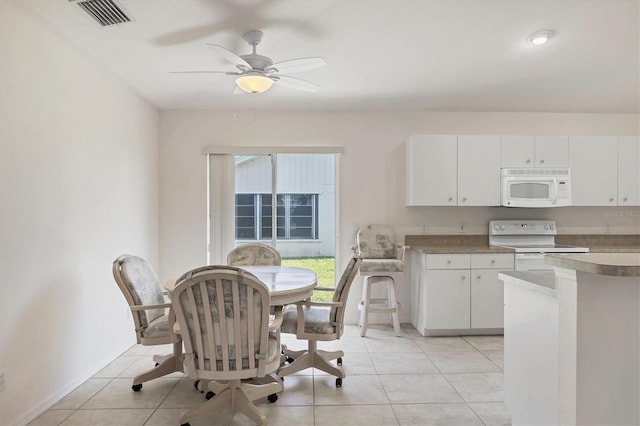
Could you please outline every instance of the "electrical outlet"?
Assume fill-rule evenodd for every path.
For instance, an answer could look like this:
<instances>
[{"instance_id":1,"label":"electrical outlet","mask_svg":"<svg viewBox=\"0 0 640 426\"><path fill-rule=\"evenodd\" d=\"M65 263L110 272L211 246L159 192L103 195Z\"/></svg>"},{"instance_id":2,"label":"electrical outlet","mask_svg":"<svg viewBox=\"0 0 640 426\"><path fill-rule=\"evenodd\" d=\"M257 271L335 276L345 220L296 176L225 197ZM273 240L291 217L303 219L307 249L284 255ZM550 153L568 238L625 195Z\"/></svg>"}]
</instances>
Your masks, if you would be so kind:
<instances>
[{"instance_id":1,"label":"electrical outlet","mask_svg":"<svg viewBox=\"0 0 640 426\"><path fill-rule=\"evenodd\" d=\"M3 391L5 388L6 387L5 374L3 370L0 370L0 391Z\"/></svg>"}]
</instances>

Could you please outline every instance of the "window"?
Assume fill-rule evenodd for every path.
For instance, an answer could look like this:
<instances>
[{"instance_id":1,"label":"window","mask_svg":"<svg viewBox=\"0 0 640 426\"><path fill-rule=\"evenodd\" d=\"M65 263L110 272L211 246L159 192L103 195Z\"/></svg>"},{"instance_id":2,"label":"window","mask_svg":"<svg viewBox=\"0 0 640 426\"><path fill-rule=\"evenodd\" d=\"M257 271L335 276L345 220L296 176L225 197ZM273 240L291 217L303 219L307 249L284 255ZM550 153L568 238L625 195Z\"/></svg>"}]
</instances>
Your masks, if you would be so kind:
<instances>
[{"instance_id":1,"label":"window","mask_svg":"<svg viewBox=\"0 0 640 426\"><path fill-rule=\"evenodd\" d=\"M318 239L318 194L277 194L277 240L309 240ZM270 240L272 236L272 194L235 194L236 204L236 240Z\"/></svg>"}]
</instances>

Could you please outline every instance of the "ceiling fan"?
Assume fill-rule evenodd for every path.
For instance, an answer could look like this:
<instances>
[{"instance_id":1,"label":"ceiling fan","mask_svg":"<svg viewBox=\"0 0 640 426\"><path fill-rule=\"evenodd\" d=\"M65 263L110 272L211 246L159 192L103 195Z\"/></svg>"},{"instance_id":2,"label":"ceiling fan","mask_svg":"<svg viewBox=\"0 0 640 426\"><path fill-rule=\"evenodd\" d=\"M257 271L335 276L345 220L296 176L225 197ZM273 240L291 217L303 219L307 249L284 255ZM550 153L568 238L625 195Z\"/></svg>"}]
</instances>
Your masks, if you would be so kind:
<instances>
[{"instance_id":1,"label":"ceiling fan","mask_svg":"<svg viewBox=\"0 0 640 426\"><path fill-rule=\"evenodd\" d=\"M173 73L218 73L237 76L235 83L240 93L263 93L270 89L273 83L293 89L314 92L320 89L318 85L302 79L284 74L314 69L327 65L326 61L319 57L309 57L293 59L275 63L268 57L256 53L256 47L261 41L263 33L257 30L244 33L243 38L253 49L252 54L238 55L219 45L206 43L210 48L220 56L236 66L238 72L220 71L182 71Z\"/></svg>"}]
</instances>

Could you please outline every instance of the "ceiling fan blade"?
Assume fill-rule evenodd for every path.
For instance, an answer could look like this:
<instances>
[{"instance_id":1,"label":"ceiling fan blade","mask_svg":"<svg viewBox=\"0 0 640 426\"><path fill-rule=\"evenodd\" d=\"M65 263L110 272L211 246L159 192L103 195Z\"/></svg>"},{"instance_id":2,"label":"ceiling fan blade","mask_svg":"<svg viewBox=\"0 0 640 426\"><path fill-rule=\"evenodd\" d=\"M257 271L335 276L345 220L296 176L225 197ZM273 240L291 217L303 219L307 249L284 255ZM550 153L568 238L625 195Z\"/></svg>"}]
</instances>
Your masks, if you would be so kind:
<instances>
[{"instance_id":1,"label":"ceiling fan blade","mask_svg":"<svg viewBox=\"0 0 640 426\"><path fill-rule=\"evenodd\" d=\"M281 75L271 77L274 81L274 83L293 89L311 92L315 92L321 88L317 85L308 81L294 77Z\"/></svg>"},{"instance_id":2,"label":"ceiling fan blade","mask_svg":"<svg viewBox=\"0 0 640 426\"><path fill-rule=\"evenodd\" d=\"M207 43L207 45L219 55L237 67L242 70L251 70L252 66L239 56L232 52L222 46L214 44Z\"/></svg>"},{"instance_id":3,"label":"ceiling fan blade","mask_svg":"<svg viewBox=\"0 0 640 426\"><path fill-rule=\"evenodd\" d=\"M322 67L327 65L327 63L323 58L317 57L309 57L305 58L300 58L284 61L268 66L264 71L268 73L271 72L288 73L304 71Z\"/></svg>"},{"instance_id":4,"label":"ceiling fan blade","mask_svg":"<svg viewBox=\"0 0 640 426\"><path fill-rule=\"evenodd\" d=\"M205 70L201 71L170 71L171 74L218 74L235 75L239 75L243 74L238 72L220 71L210 71Z\"/></svg>"}]
</instances>

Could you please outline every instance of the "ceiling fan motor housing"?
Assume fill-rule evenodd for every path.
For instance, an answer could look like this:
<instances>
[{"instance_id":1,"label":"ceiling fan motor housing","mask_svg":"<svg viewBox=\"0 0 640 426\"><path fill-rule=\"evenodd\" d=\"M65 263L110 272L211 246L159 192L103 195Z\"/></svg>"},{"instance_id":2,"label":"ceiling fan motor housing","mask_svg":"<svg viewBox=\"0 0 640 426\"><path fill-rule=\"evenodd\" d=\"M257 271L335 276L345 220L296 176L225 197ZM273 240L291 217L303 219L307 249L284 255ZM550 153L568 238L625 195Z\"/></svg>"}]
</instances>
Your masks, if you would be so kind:
<instances>
[{"instance_id":1,"label":"ceiling fan motor housing","mask_svg":"<svg viewBox=\"0 0 640 426\"><path fill-rule=\"evenodd\" d=\"M267 67L272 65L273 63L271 59L268 57L253 53L251 54L243 55L239 56L246 61L252 68L254 70L259 70L264 71Z\"/></svg>"}]
</instances>

